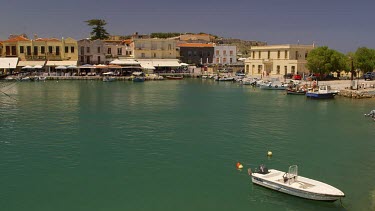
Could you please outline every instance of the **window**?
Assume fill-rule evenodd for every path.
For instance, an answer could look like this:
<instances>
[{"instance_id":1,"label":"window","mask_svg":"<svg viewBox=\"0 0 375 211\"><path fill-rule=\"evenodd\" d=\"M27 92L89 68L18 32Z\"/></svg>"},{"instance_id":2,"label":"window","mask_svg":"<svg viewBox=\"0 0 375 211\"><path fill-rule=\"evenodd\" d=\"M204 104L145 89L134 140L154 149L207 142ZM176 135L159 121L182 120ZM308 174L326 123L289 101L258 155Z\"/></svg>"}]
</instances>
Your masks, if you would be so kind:
<instances>
[{"instance_id":1,"label":"window","mask_svg":"<svg viewBox=\"0 0 375 211\"><path fill-rule=\"evenodd\" d=\"M220 55L220 54L219 50L216 50L216 55Z\"/></svg>"},{"instance_id":2,"label":"window","mask_svg":"<svg viewBox=\"0 0 375 211\"><path fill-rule=\"evenodd\" d=\"M87 53L90 53L90 47L87 47L86 50Z\"/></svg>"},{"instance_id":3,"label":"window","mask_svg":"<svg viewBox=\"0 0 375 211\"><path fill-rule=\"evenodd\" d=\"M6 54L7 56L11 55L11 50L10 46L6 46Z\"/></svg>"},{"instance_id":4,"label":"window","mask_svg":"<svg viewBox=\"0 0 375 211\"><path fill-rule=\"evenodd\" d=\"M20 46L20 54L23 54L24 52L24 46ZM8 46L7 45L7 47L8 47Z\"/></svg>"},{"instance_id":5,"label":"window","mask_svg":"<svg viewBox=\"0 0 375 211\"><path fill-rule=\"evenodd\" d=\"M280 74L280 65L277 65L277 74Z\"/></svg>"},{"instance_id":6,"label":"window","mask_svg":"<svg viewBox=\"0 0 375 211\"><path fill-rule=\"evenodd\" d=\"M170 44L168 44L168 50L172 50L172 45Z\"/></svg>"},{"instance_id":7,"label":"window","mask_svg":"<svg viewBox=\"0 0 375 211\"><path fill-rule=\"evenodd\" d=\"M277 57L279 60L280 56L280 51L278 51L277 53Z\"/></svg>"},{"instance_id":8,"label":"window","mask_svg":"<svg viewBox=\"0 0 375 211\"><path fill-rule=\"evenodd\" d=\"M226 50L224 50L223 53L223 55L226 55Z\"/></svg>"},{"instance_id":9,"label":"window","mask_svg":"<svg viewBox=\"0 0 375 211\"><path fill-rule=\"evenodd\" d=\"M308 52L306 52L305 54L305 58L306 60L308 56Z\"/></svg>"},{"instance_id":10,"label":"window","mask_svg":"<svg viewBox=\"0 0 375 211\"><path fill-rule=\"evenodd\" d=\"M261 57L261 52L259 50L258 55L259 60Z\"/></svg>"},{"instance_id":11,"label":"window","mask_svg":"<svg viewBox=\"0 0 375 211\"><path fill-rule=\"evenodd\" d=\"M141 53L141 57L144 58L145 58L145 53Z\"/></svg>"},{"instance_id":12,"label":"window","mask_svg":"<svg viewBox=\"0 0 375 211\"><path fill-rule=\"evenodd\" d=\"M60 46L56 46L56 55L60 55Z\"/></svg>"},{"instance_id":13,"label":"window","mask_svg":"<svg viewBox=\"0 0 375 211\"><path fill-rule=\"evenodd\" d=\"M285 59L287 59L288 55L288 51L286 49L285 51Z\"/></svg>"},{"instance_id":14,"label":"window","mask_svg":"<svg viewBox=\"0 0 375 211\"><path fill-rule=\"evenodd\" d=\"M84 56L80 56L80 61L83 65L84 61Z\"/></svg>"},{"instance_id":15,"label":"window","mask_svg":"<svg viewBox=\"0 0 375 211\"><path fill-rule=\"evenodd\" d=\"M100 47L97 47L97 53L100 53L101 50Z\"/></svg>"},{"instance_id":16,"label":"window","mask_svg":"<svg viewBox=\"0 0 375 211\"><path fill-rule=\"evenodd\" d=\"M91 63L90 58L90 56L86 56L86 62L87 64Z\"/></svg>"},{"instance_id":17,"label":"window","mask_svg":"<svg viewBox=\"0 0 375 211\"><path fill-rule=\"evenodd\" d=\"M111 52L111 48L108 48L107 53L108 54L113 54Z\"/></svg>"},{"instance_id":18,"label":"window","mask_svg":"<svg viewBox=\"0 0 375 211\"><path fill-rule=\"evenodd\" d=\"M122 48L118 48L117 50L117 54L120 55L122 55Z\"/></svg>"},{"instance_id":19,"label":"window","mask_svg":"<svg viewBox=\"0 0 375 211\"><path fill-rule=\"evenodd\" d=\"M250 66L249 65L246 65L246 70L248 73Z\"/></svg>"},{"instance_id":20,"label":"window","mask_svg":"<svg viewBox=\"0 0 375 211\"><path fill-rule=\"evenodd\" d=\"M156 53L153 53L153 58L156 58Z\"/></svg>"},{"instance_id":21,"label":"window","mask_svg":"<svg viewBox=\"0 0 375 211\"><path fill-rule=\"evenodd\" d=\"M45 46L41 46L41 54L45 54Z\"/></svg>"},{"instance_id":22,"label":"window","mask_svg":"<svg viewBox=\"0 0 375 211\"><path fill-rule=\"evenodd\" d=\"M268 51L268 55L267 58L270 59L270 51Z\"/></svg>"},{"instance_id":23,"label":"window","mask_svg":"<svg viewBox=\"0 0 375 211\"><path fill-rule=\"evenodd\" d=\"M69 49L69 47L67 46L65 46L65 53L68 53Z\"/></svg>"},{"instance_id":24,"label":"window","mask_svg":"<svg viewBox=\"0 0 375 211\"><path fill-rule=\"evenodd\" d=\"M230 54L230 56L233 56L233 51L231 49Z\"/></svg>"},{"instance_id":25,"label":"window","mask_svg":"<svg viewBox=\"0 0 375 211\"><path fill-rule=\"evenodd\" d=\"M207 57L210 57L210 52L207 52Z\"/></svg>"},{"instance_id":26,"label":"window","mask_svg":"<svg viewBox=\"0 0 375 211\"><path fill-rule=\"evenodd\" d=\"M102 63L101 62L101 57L99 55L97 58L98 64Z\"/></svg>"},{"instance_id":27,"label":"window","mask_svg":"<svg viewBox=\"0 0 375 211\"><path fill-rule=\"evenodd\" d=\"M224 65L227 61L227 59L225 58L223 58L223 63Z\"/></svg>"},{"instance_id":28,"label":"window","mask_svg":"<svg viewBox=\"0 0 375 211\"><path fill-rule=\"evenodd\" d=\"M253 59L255 59L255 51L251 52L253 53Z\"/></svg>"},{"instance_id":29,"label":"window","mask_svg":"<svg viewBox=\"0 0 375 211\"><path fill-rule=\"evenodd\" d=\"M38 55L38 46L34 46L34 52L33 50L34 55Z\"/></svg>"},{"instance_id":30,"label":"window","mask_svg":"<svg viewBox=\"0 0 375 211\"><path fill-rule=\"evenodd\" d=\"M299 54L298 56L298 51L296 51L295 54L295 59L299 59L298 58Z\"/></svg>"},{"instance_id":31,"label":"window","mask_svg":"<svg viewBox=\"0 0 375 211\"><path fill-rule=\"evenodd\" d=\"M216 63L219 63L219 58L216 58Z\"/></svg>"},{"instance_id":32,"label":"window","mask_svg":"<svg viewBox=\"0 0 375 211\"><path fill-rule=\"evenodd\" d=\"M295 66L292 66L291 69L291 73L294 74L295 74Z\"/></svg>"},{"instance_id":33,"label":"window","mask_svg":"<svg viewBox=\"0 0 375 211\"><path fill-rule=\"evenodd\" d=\"M17 51L16 46L11 46L11 54L15 56L16 55L17 55L16 49Z\"/></svg>"},{"instance_id":34,"label":"window","mask_svg":"<svg viewBox=\"0 0 375 211\"><path fill-rule=\"evenodd\" d=\"M194 51L193 54L195 56L197 56L197 51Z\"/></svg>"},{"instance_id":35,"label":"window","mask_svg":"<svg viewBox=\"0 0 375 211\"><path fill-rule=\"evenodd\" d=\"M188 51L188 56L192 56L192 51Z\"/></svg>"},{"instance_id":36,"label":"window","mask_svg":"<svg viewBox=\"0 0 375 211\"><path fill-rule=\"evenodd\" d=\"M258 74L261 74L262 66L263 65L258 65Z\"/></svg>"},{"instance_id":37,"label":"window","mask_svg":"<svg viewBox=\"0 0 375 211\"><path fill-rule=\"evenodd\" d=\"M48 46L48 53L52 54L53 50L53 46Z\"/></svg>"},{"instance_id":38,"label":"window","mask_svg":"<svg viewBox=\"0 0 375 211\"><path fill-rule=\"evenodd\" d=\"M84 52L84 47L82 45L81 49L81 53L83 56Z\"/></svg>"},{"instance_id":39,"label":"window","mask_svg":"<svg viewBox=\"0 0 375 211\"><path fill-rule=\"evenodd\" d=\"M74 46L71 46L71 53L74 53L75 49Z\"/></svg>"},{"instance_id":40,"label":"window","mask_svg":"<svg viewBox=\"0 0 375 211\"><path fill-rule=\"evenodd\" d=\"M31 55L31 46L27 46L26 48L27 52L27 55Z\"/></svg>"},{"instance_id":41,"label":"window","mask_svg":"<svg viewBox=\"0 0 375 211\"><path fill-rule=\"evenodd\" d=\"M287 66L284 66L284 70L286 76L287 73Z\"/></svg>"},{"instance_id":42,"label":"window","mask_svg":"<svg viewBox=\"0 0 375 211\"><path fill-rule=\"evenodd\" d=\"M230 64L233 63L233 59L231 57L230 60Z\"/></svg>"}]
</instances>

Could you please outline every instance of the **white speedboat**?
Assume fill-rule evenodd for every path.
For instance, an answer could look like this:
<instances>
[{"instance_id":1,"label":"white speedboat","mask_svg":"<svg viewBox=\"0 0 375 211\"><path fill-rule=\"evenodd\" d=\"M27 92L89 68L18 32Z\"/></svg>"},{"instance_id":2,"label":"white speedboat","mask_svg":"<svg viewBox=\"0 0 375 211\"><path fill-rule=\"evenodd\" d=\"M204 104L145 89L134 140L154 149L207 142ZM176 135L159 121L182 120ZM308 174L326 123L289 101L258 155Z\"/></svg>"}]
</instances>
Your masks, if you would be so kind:
<instances>
[{"instance_id":1,"label":"white speedboat","mask_svg":"<svg viewBox=\"0 0 375 211\"><path fill-rule=\"evenodd\" d=\"M326 201L335 201L345 196L343 192L336 188L325 183L304 177L298 175L298 169L297 165L290 166L288 172L284 172L273 169L268 170L263 164L253 174L249 168L248 173L252 178L252 182L259 185L275 190L292 195L308 199Z\"/></svg>"}]
</instances>

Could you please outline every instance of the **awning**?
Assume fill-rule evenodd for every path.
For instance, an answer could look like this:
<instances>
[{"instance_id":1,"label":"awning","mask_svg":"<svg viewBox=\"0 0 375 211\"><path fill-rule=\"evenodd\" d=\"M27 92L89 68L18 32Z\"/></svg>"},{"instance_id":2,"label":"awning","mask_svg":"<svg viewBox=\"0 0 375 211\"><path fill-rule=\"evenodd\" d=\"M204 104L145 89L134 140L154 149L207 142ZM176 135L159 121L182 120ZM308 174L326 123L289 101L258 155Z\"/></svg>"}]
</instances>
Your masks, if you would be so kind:
<instances>
[{"instance_id":1,"label":"awning","mask_svg":"<svg viewBox=\"0 0 375 211\"><path fill-rule=\"evenodd\" d=\"M110 64L119 65L138 65L141 64L133 59L120 59L122 60L117 59L112 61L111 60Z\"/></svg>"},{"instance_id":2,"label":"awning","mask_svg":"<svg viewBox=\"0 0 375 211\"><path fill-rule=\"evenodd\" d=\"M18 61L18 58L0 58L0 69L6 69L11 68L15 69L17 65Z\"/></svg>"},{"instance_id":3,"label":"awning","mask_svg":"<svg viewBox=\"0 0 375 211\"><path fill-rule=\"evenodd\" d=\"M152 64L151 62L147 61L140 61L141 66L143 69L147 69L154 70L155 68Z\"/></svg>"},{"instance_id":4,"label":"awning","mask_svg":"<svg viewBox=\"0 0 375 211\"><path fill-rule=\"evenodd\" d=\"M67 61L47 61L46 66L66 66L77 65L77 61L69 60L65 60Z\"/></svg>"},{"instance_id":5,"label":"awning","mask_svg":"<svg viewBox=\"0 0 375 211\"><path fill-rule=\"evenodd\" d=\"M178 59L150 59L146 60L138 59L138 63L139 61L141 64L141 66L143 66L142 64L148 63L154 67L180 67L181 65L178 61Z\"/></svg>"},{"instance_id":6,"label":"awning","mask_svg":"<svg viewBox=\"0 0 375 211\"><path fill-rule=\"evenodd\" d=\"M21 67L30 66L41 66L43 67L45 65L46 61L19 61L17 66Z\"/></svg>"}]
</instances>

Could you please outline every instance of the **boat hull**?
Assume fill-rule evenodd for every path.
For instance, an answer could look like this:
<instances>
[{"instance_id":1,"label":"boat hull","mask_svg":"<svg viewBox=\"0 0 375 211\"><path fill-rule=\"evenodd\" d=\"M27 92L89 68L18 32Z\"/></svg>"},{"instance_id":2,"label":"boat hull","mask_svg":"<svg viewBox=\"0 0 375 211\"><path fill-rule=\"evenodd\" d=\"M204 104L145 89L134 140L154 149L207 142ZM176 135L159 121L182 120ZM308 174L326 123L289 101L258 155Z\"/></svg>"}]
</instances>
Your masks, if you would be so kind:
<instances>
[{"instance_id":1,"label":"boat hull","mask_svg":"<svg viewBox=\"0 0 375 211\"><path fill-rule=\"evenodd\" d=\"M301 91L291 91L287 90L287 94L290 95L305 95L306 93L307 92Z\"/></svg>"},{"instance_id":2,"label":"boat hull","mask_svg":"<svg viewBox=\"0 0 375 211\"><path fill-rule=\"evenodd\" d=\"M335 93L319 93L307 92L306 95L306 97L316 99L333 99L335 95Z\"/></svg>"},{"instance_id":3,"label":"boat hull","mask_svg":"<svg viewBox=\"0 0 375 211\"><path fill-rule=\"evenodd\" d=\"M172 80L181 80L184 78L181 76L166 76L167 79Z\"/></svg>"},{"instance_id":4,"label":"boat hull","mask_svg":"<svg viewBox=\"0 0 375 211\"><path fill-rule=\"evenodd\" d=\"M262 85L259 87L264 90L286 90L286 87L284 86L279 86L275 85L277 86Z\"/></svg>"},{"instance_id":5,"label":"boat hull","mask_svg":"<svg viewBox=\"0 0 375 211\"><path fill-rule=\"evenodd\" d=\"M285 185L281 185L273 182L271 181L267 181L257 177L252 176L252 182L258 185L275 190L281 192L295 196L307 199L322 201L335 201L339 199L344 196L337 195L333 195L314 193L306 191L298 190L291 188Z\"/></svg>"},{"instance_id":6,"label":"boat hull","mask_svg":"<svg viewBox=\"0 0 375 211\"><path fill-rule=\"evenodd\" d=\"M145 78L141 77L135 77L134 79L133 77L133 82L144 82L145 80Z\"/></svg>"}]
</instances>

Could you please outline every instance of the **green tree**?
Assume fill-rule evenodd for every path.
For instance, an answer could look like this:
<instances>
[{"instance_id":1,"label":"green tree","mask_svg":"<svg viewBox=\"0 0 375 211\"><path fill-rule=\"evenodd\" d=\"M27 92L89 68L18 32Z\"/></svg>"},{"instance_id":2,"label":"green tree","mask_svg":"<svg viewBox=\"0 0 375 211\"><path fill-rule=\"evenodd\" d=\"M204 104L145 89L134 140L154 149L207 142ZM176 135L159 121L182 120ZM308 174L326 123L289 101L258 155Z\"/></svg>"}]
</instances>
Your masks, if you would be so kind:
<instances>
[{"instance_id":1,"label":"green tree","mask_svg":"<svg viewBox=\"0 0 375 211\"><path fill-rule=\"evenodd\" d=\"M348 65L348 58L343 54L339 52L332 49L330 49L326 46L324 46L316 48L309 53L307 59L307 66L310 71L316 73L320 73L320 77L324 74L328 74L332 72L339 72L343 70L349 71L348 70L349 66Z\"/></svg>"},{"instance_id":2,"label":"green tree","mask_svg":"<svg viewBox=\"0 0 375 211\"><path fill-rule=\"evenodd\" d=\"M370 49L365 47L360 47L362 48L358 48L356 52L354 54L354 60L355 68L356 68L364 72L372 72L375 68L375 51L374 49Z\"/></svg>"},{"instance_id":3,"label":"green tree","mask_svg":"<svg viewBox=\"0 0 375 211\"><path fill-rule=\"evenodd\" d=\"M108 39L109 35L109 33L105 30L104 26L107 24L105 20L99 19L93 19L85 21L88 25L93 27L92 29L91 36L90 40L95 40L100 39L98 40Z\"/></svg>"}]
</instances>

